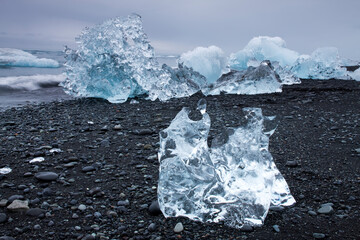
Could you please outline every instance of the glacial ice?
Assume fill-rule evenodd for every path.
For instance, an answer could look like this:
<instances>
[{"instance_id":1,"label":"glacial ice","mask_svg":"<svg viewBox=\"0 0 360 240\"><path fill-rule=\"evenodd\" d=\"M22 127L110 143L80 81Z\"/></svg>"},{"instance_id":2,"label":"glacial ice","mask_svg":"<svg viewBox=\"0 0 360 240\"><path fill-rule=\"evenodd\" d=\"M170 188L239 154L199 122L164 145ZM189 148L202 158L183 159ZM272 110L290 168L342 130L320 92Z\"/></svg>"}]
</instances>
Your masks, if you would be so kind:
<instances>
[{"instance_id":1,"label":"glacial ice","mask_svg":"<svg viewBox=\"0 0 360 240\"><path fill-rule=\"evenodd\" d=\"M342 60L339 55L337 48L331 47L317 48L311 55L301 55L294 64L290 67L290 71L292 72L300 78L313 79L329 79L333 78L338 79L350 79L347 71L342 64Z\"/></svg>"},{"instance_id":2,"label":"glacial ice","mask_svg":"<svg viewBox=\"0 0 360 240\"><path fill-rule=\"evenodd\" d=\"M360 81L360 68L359 68L353 72L349 72L350 77L355 80L358 81Z\"/></svg>"},{"instance_id":3,"label":"glacial ice","mask_svg":"<svg viewBox=\"0 0 360 240\"><path fill-rule=\"evenodd\" d=\"M38 58L35 56L27 52L18 49L6 48L0 48L0 67L27 67L48 68L56 68L60 67L60 64L56 61L52 59L42 58Z\"/></svg>"},{"instance_id":4,"label":"glacial ice","mask_svg":"<svg viewBox=\"0 0 360 240\"><path fill-rule=\"evenodd\" d=\"M208 91L208 94L213 95L218 95L222 92L230 94L260 94L278 92L282 92L282 82L278 74L274 70L274 69L269 61L264 61L257 67L249 67L245 70L240 71L232 70L228 73L221 76Z\"/></svg>"},{"instance_id":5,"label":"glacial ice","mask_svg":"<svg viewBox=\"0 0 360 240\"><path fill-rule=\"evenodd\" d=\"M146 35L143 30L141 19L139 15L133 14L125 18L118 18L112 19L92 28L86 28L78 38L79 49L77 51L66 48L66 70L67 78L62 84L68 94L84 97L99 97L104 98L114 103L123 102L132 97L145 95L152 100L158 99L164 101L176 97L182 97L191 95L202 88L204 82L204 78L200 77L199 74L180 64L178 69L174 70L166 65L160 66L156 60L153 48L150 44Z\"/></svg>"},{"instance_id":6,"label":"glacial ice","mask_svg":"<svg viewBox=\"0 0 360 240\"><path fill-rule=\"evenodd\" d=\"M255 37L249 41L245 48L241 50L236 53L231 54L229 60L229 65L231 69L240 71L246 69L250 66L259 65L259 63L265 60L269 60L272 62L277 61L282 67L289 66L293 65L297 59L300 54L296 52L287 48L286 47L286 42L282 38L278 37L258 36L260 37Z\"/></svg>"},{"instance_id":7,"label":"glacial ice","mask_svg":"<svg viewBox=\"0 0 360 240\"><path fill-rule=\"evenodd\" d=\"M206 47L198 47L191 51L181 54L180 58L179 58L178 62L188 67L190 67L195 71L199 72L201 74L206 77L208 83L212 83L216 81L226 70L226 59L222 50L218 47L214 46Z\"/></svg>"},{"instance_id":8,"label":"glacial ice","mask_svg":"<svg viewBox=\"0 0 360 240\"><path fill-rule=\"evenodd\" d=\"M269 138L275 130L274 117L263 117L261 109L257 108L247 108L243 109L247 123L237 128L230 128L212 141L212 148L208 147L207 140L211 124L209 116L206 112L206 103L203 98L198 104L198 109L202 115L202 120L194 121L189 118L190 108L183 108L173 120L168 128L160 132L160 147L158 155L160 164L159 172L158 197L160 208L165 217L184 216L194 220L205 222L223 222L230 227L239 228L244 224L257 225L262 225L268 212L270 205L277 206L290 206L296 202L290 193L287 183L276 167L271 155L268 150Z\"/></svg>"}]
</instances>

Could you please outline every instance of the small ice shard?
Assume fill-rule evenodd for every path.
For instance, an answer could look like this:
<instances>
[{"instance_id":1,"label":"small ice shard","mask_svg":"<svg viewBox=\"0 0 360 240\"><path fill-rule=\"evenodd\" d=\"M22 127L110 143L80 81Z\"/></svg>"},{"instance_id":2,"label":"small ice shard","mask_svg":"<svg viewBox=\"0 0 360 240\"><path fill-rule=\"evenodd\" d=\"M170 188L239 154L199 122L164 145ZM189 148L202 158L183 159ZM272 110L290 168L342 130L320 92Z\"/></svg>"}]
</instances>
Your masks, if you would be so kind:
<instances>
[{"instance_id":1,"label":"small ice shard","mask_svg":"<svg viewBox=\"0 0 360 240\"><path fill-rule=\"evenodd\" d=\"M51 153L59 153L63 152L61 149L57 148L53 148L48 151Z\"/></svg>"},{"instance_id":2,"label":"small ice shard","mask_svg":"<svg viewBox=\"0 0 360 240\"><path fill-rule=\"evenodd\" d=\"M245 70L241 71L232 70L228 73L223 75L216 81L212 87L210 87L207 93L211 95L217 95L223 92L230 94L249 94L247 95L278 92L282 92L282 82L278 74L274 70L270 62L271 61L264 61L257 67L249 67Z\"/></svg>"},{"instance_id":3,"label":"small ice shard","mask_svg":"<svg viewBox=\"0 0 360 240\"><path fill-rule=\"evenodd\" d=\"M18 49L6 48L0 48L0 66L11 67L27 67L48 68L56 68L60 67L60 64L56 61L52 59L42 58L38 58L30 53Z\"/></svg>"},{"instance_id":4,"label":"small ice shard","mask_svg":"<svg viewBox=\"0 0 360 240\"><path fill-rule=\"evenodd\" d=\"M206 77L208 83L212 83L216 81L226 70L226 59L222 50L218 47L214 46L206 47L198 47L191 51L181 54L180 58L179 58L178 62L186 66L191 68L195 71L199 72L202 75Z\"/></svg>"},{"instance_id":5,"label":"small ice shard","mask_svg":"<svg viewBox=\"0 0 360 240\"><path fill-rule=\"evenodd\" d=\"M311 56L307 55L301 55L293 65L291 66L290 71L300 78L311 79L329 79L333 78L338 79L350 79L347 70L342 66L342 62L339 56L337 48L331 47L326 47L324 48L319 48L314 51Z\"/></svg>"},{"instance_id":6,"label":"small ice shard","mask_svg":"<svg viewBox=\"0 0 360 240\"><path fill-rule=\"evenodd\" d=\"M33 158L33 159L29 161L29 163L33 163L42 162L46 159L43 157L35 157L37 158Z\"/></svg>"},{"instance_id":7,"label":"small ice shard","mask_svg":"<svg viewBox=\"0 0 360 240\"><path fill-rule=\"evenodd\" d=\"M259 63L265 60L276 61L283 67L293 65L297 59L300 54L296 52L287 48L284 40L279 37L275 37L262 36L258 37L251 39L244 49L230 55L229 61L230 69L241 71L246 69L250 66L254 66L254 64Z\"/></svg>"},{"instance_id":8,"label":"small ice shard","mask_svg":"<svg viewBox=\"0 0 360 240\"><path fill-rule=\"evenodd\" d=\"M210 128L210 118L206 111L206 101L201 99L197 108L202 115L202 119L195 121L189 118L189 108L183 108L173 120L168 128L160 132L160 148L158 153L160 164L159 172L158 199L161 210L166 217L185 216L191 219L206 222L223 222L230 227L239 228L246 223L253 226L262 225L268 212L270 205L279 206L288 206L294 204L295 200L290 193L287 183L276 167L268 148L270 135L274 132L276 124L273 123L273 117L264 117L260 108L249 108L243 109L247 123L237 128L230 128L213 140L212 147L208 147L207 139Z\"/></svg>"},{"instance_id":9,"label":"small ice shard","mask_svg":"<svg viewBox=\"0 0 360 240\"><path fill-rule=\"evenodd\" d=\"M8 167L2 167L4 168L0 168L0 174L5 175L13 171L12 170L12 169Z\"/></svg>"}]
</instances>

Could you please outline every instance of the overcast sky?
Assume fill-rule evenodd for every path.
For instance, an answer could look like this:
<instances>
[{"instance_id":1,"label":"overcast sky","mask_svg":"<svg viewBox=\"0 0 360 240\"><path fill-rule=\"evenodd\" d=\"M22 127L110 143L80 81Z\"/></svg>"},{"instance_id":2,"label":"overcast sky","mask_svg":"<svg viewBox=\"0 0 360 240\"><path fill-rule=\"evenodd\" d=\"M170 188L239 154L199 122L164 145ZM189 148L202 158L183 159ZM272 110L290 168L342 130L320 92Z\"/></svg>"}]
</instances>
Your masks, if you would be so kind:
<instances>
[{"instance_id":1,"label":"overcast sky","mask_svg":"<svg viewBox=\"0 0 360 240\"><path fill-rule=\"evenodd\" d=\"M182 0L178 1L170 0L0 0L0 47L7 47L25 49L56 50L62 50L64 45L75 46L75 38L85 26L92 26L109 18L120 16L126 16L131 13L141 14L145 31L158 54L179 54L199 46L206 46L215 45L221 48L228 54L242 49L252 37L264 35L269 36L279 36L285 40L288 48L303 54L309 54L318 47L333 46L338 48L341 56L360 61L360 0L233 0Z\"/></svg>"}]
</instances>

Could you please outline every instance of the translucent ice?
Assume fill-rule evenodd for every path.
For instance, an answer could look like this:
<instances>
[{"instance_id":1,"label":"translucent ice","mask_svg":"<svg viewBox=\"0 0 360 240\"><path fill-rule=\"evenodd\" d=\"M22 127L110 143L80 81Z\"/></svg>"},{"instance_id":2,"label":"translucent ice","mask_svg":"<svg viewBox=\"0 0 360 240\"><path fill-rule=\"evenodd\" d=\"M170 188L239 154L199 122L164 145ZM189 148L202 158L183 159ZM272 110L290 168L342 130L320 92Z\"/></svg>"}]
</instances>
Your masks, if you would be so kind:
<instances>
[{"instance_id":1,"label":"translucent ice","mask_svg":"<svg viewBox=\"0 0 360 240\"><path fill-rule=\"evenodd\" d=\"M193 71L185 72L188 68L180 68L174 72L168 66L160 67L155 57L153 48L150 44L146 35L143 30L141 19L139 15L133 14L124 19L117 18L106 21L100 25L90 28L85 29L78 38L79 48L77 51L66 49L66 56L67 60L66 67L67 79L62 83L67 93L78 96L87 97L97 97L104 98L112 102L123 102L132 97L146 94L150 100L156 99L165 100L176 97L183 97L193 93L195 88L199 89L202 83L193 82L200 79L198 78L192 79L188 78L194 76ZM186 76L186 79L182 77L178 78L171 78L176 74Z\"/></svg>"},{"instance_id":2,"label":"translucent ice","mask_svg":"<svg viewBox=\"0 0 360 240\"><path fill-rule=\"evenodd\" d=\"M226 59L222 50L218 47L214 46L207 47L209 48L202 47L198 47L191 51L182 54L179 59L179 62L186 66L191 68L206 77L208 83L212 83L216 81L226 70Z\"/></svg>"},{"instance_id":3,"label":"translucent ice","mask_svg":"<svg viewBox=\"0 0 360 240\"><path fill-rule=\"evenodd\" d=\"M307 55L301 55L293 65L290 69L294 74L301 78L312 79L329 79L333 78L340 79L349 79L348 73L346 69L342 65L342 61L339 56L337 48L332 47L328 47L324 48L319 48L314 51L311 56Z\"/></svg>"},{"instance_id":4,"label":"translucent ice","mask_svg":"<svg viewBox=\"0 0 360 240\"><path fill-rule=\"evenodd\" d=\"M269 61L264 61L257 67L249 67L245 70L239 71L233 70L230 72L221 76L208 91L208 94L213 95L217 95L223 92L231 94L261 94L266 93L281 92L282 86L282 82Z\"/></svg>"},{"instance_id":5,"label":"translucent ice","mask_svg":"<svg viewBox=\"0 0 360 240\"><path fill-rule=\"evenodd\" d=\"M353 72L349 72L350 77L355 80L360 81L360 68L359 68Z\"/></svg>"},{"instance_id":6,"label":"translucent ice","mask_svg":"<svg viewBox=\"0 0 360 240\"><path fill-rule=\"evenodd\" d=\"M188 115L190 111L188 108L183 108L172 121L169 127L160 133L160 140L159 159L160 163L158 193L158 199L161 210L166 217L184 216L203 222L222 222L231 227L239 228L244 224L259 225L263 223L271 205L280 206L288 206L294 204L295 200L290 193L287 183L276 167L271 155L268 150L269 138L275 128L271 117L264 117L260 108L243 108L247 122L244 126L229 129L213 141L213 146L209 149L207 141L210 125L210 118L206 111L206 100L199 100L198 109L202 115L202 119L198 121L191 120Z\"/></svg>"},{"instance_id":7,"label":"translucent ice","mask_svg":"<svg viewBox=\"0 0 360 240\"><path fill-rule=\"evenodd\" d=\"M4 168L0 168L0 174L5 175L13 171L12 170L12 169L8 167L2 167Z\"/></svg>"},{"instance_id":8,"label":"translucent ice","mask_svg":"<svg viewBox=\"0 0 360 240\"><path fill-rule=\"evenodd\" d=\"M1 66L10 67L28 67L49 68L56 68L60 66L58 62L52 59L42 58L38 58L35 56L27 52L18 49L6 48L0 48L0 68Z\"/></svg>"},{"instance_id":9,"label":"translucent ice","mask_svg":"<svg viewBox=\"0 0 360 240\"><path fill-rule=\"evenodd\" d=\"M244 49L230 55L229 62L230 68L234 70L244 70L248 67L259 63L264 60L277 61L282 67L289 66L293 65L297 59L300 54L287 48L284 40L279 37L259 36L261 37L255 37L246 45Z\"/></svg>"}]
</instances>

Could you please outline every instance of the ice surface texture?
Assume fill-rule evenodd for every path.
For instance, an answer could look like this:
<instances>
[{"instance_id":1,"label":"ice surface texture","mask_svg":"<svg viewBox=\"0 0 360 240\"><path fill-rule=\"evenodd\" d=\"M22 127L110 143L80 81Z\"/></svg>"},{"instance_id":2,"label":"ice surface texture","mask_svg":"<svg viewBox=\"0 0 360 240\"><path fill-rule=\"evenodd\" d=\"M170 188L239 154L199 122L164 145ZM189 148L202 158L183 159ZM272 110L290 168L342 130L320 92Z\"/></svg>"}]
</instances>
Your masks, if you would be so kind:
<instances>
[{"instance_id":1,"label":"ice surface texture","mask_svg":"<svg viewBox=\"0 0 360 240\"><path fill-rule=\"evenodd\" d=\"M216 82L213 87L209 91L209 95L217 95L223 92L231 94L261 94L266 93L281 92L282 83L278 74L274 70L274 69L269 61L264 61L257 67L248 67L246 70L240 71L233 70L230 72L221 76Z\"/></svg>"},{"instance_id":2,"label":"ice surface texture","mask_svg":"<svg viewBox=\"0 0 360 240\"><path fill-rule=\"evenodd\" d=\"M174 97L182 97L191 95L200 89L203 83L203 78L199 78L198 74L186 67L179 66L179 69L173 71L167 66L160 67L155 57L154 50L150 44L146 35L143 30L141 19L139 15L133 14L124 19L120 18L112 19L92 28L86 28L78 38L79 49L76 51L69 49L66 50L66 56L67 60L66 67L67 79L62 83L67 93L78 96L87 97L99 97L104 98L114 103L126 101L129 97L133 97L145 94L152 100L158 99L163 100L167 100Z\"/></svg>"},{"instance_id":3,"label":"ice surface texture","mask_svg":"<svg viewBox=\"0 0 360 240\"><path fill-rule=\"evenodd\" d=\"M173 120L168 128L160 132L160 140L159 159L160 163L158 191L158 199L161 210L166 217L185 216L191 219L206 222L222 222L231 227L240 228L243 224L262 225L269 210L270 205L287 206L294 204L295 200L290 193L287 183L276 167L271 155L268 150L269 138L275 128L271 117L264 117L260 108L247 108L243 109L247 121L246 125L236 128L231 128L214 140L210 149L207 142L210 126L210 118L206 111L206 100L199 100L198 109L202 115L202 119L198 121L191 120L188 115L190 110L184 107Z\"/></svg>"},{"instance_id":4,"label":"ice surface texture","mask_svg":"<svg viewBox=\"0 0 360 240\"><path fill-rule=\"evenodd\" d=\"M42 58L38 58L35 56L27 52L18 49L6 48L0 48L0 68L1 66L10 67L28 67L49 68L55 68L60 67L59 63L56 61L52 59Z\"/></svg>"},{"instance_id":5,"label":"ice surface texture","mask_svg":"<svg viewBox=\"0 0 360 240\"><path fill-rule=\"evenodd\" d=\"M291 66L298 59L299 53L286 48L286 44L284 40L279 37L259 36L261 37L255 37L249 41L245 48L237 52L230 55L229 62L230 68L236 70L244 70L248 68L246 67L257 65L264 60L269 60L272 62L276 61L280 63L281 66Z\"/></svg>"},{"instance_id":6,"label":"ice surface texture","mask_svg":"<svg viewBox=\"0 0 360 240\"><path fill-rule=\"evenodd\" d=\"M212 83L216 81L226 70L226 59L222 50L218 47L214 46L211 46L207 48L202 47L198 47L191 51L184 53L180 56L179 62L186 66L191 68L206 77L208 83Z\"/></svg>"}]
</instances>

